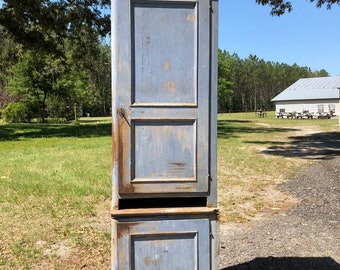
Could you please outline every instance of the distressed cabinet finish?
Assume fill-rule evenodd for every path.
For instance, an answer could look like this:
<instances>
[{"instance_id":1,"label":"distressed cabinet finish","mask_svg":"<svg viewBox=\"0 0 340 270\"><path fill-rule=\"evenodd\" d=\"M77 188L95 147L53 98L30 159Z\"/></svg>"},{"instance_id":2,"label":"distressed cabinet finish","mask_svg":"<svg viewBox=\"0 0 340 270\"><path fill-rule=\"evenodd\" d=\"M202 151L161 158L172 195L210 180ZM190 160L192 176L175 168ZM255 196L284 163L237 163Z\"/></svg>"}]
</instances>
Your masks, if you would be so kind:
<instances>
[{"instance_id":1,"label":"distressed cabinet finish","mask_svg":"<svg viewBox=\"0 0 340 270\"><path fill-rule=\"evenodd\" d=\"M122 0L115 2L113 17L116 23L113 27L113 70L114 112L117 116L114 128L116 139L115 146L118 150L114 160L118 162L115 182L119 195L123 197L136 196L140 194L156 195L154 194L207 193L209 189L209 164L210 90L210 1L158 1Z\"/></svg>"},{"instance_id":2,"label":"distressed cabinet finish","mask_svg":"<svg viewBox=\"0 0 340 270\"><path fill-rule=\"evenodd\" d=\"M112 269L116 270L187 269L218 269L218 227L216 159L217 85L217 0L112 0L112 91L113 135L113 189L112 212Z\"/></svg>"},{"instance_id":3,"label":"distressed cabinet finish","mask_svg":"<svg viewBox=\"0 0 340 270\"><path fill-rule=\"evenodd\" d=\"M114 269L133 269L138 270L142 269L153 270L159 269L182 270L211 269L210 261L211 251L211 235L212 221L208 215L196 214L191 213L183 216L176 214L165 216L160 215L154 216L150 212L144 217L119 217L113 224L113 231L114 245L117 252L114 257L118 259L113 261Z\"/></svg>"}]
</instances>

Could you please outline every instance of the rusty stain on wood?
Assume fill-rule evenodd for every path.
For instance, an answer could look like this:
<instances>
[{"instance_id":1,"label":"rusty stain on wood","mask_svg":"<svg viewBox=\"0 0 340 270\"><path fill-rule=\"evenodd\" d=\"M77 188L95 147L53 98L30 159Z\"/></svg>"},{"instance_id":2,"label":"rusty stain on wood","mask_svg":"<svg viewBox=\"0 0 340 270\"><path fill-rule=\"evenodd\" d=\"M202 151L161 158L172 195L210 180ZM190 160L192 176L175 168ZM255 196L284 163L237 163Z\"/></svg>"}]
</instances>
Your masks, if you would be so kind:
<instances>
[{"instance_id":1,"label":"rusty stain on wood","mask_svg":"<svg viewBox=\"0 0 340 270\"><path fill-rule=\"evenodd\" d=\"M169 169L172 174L177 174L175 175L182 176L182 175L184 176L187 172L189 168L186 167L186 163L184 162L172 162L171 164L170 162L170 167Z\"/></svg>"},{"instance_id":2,"label":"rusty stain on wood","mask_svg":"<svg viewBox=\"0 0 340 270\"><path fill-rule=\"evenodd\" d=\"M180 162L173 162L170 164L175 165L179 167L185 167L186 163Z\"/></svg>"},{"instance_id":3,"label":"rusty stain on wood","mask_svg":"<svg viewBox=\"0 0 340 270\"><path fill-rule=\"evenodd\" d=\"M144 257L144 261L145 265L150 266L151 264L152 259L150 257L146 257L145 259Z\"/></svg>"},{"instance_id":4,"label":"rusty stain on wood","mask_svg":"<svg viewBox=\"0 0 340 270\"><path fill-rule=\"evenodd\" d=\"M116 141L116 137L114 133L115 127L114 129L114 125L112 122L112 135L113 133L112 140L112 153L115 153L116 153L117 144ZM112 163L113 165L116 164L117 161L116 156L117 155L113 154L112 157Z\"/></svg>"},{"instance_id":5,"label":"rusty stain on wood","mask_svg":"<svg viewBox=\"0 0 340 270\"><path fill-rule=\"evenodd\" d=\"M128 227L126 223L117 223L117 228L116 226L117 232L117 244L116 248L118 251L118 255L117 259L119 260L119 270L120 268L124 269L122 263L126 261L129 255L122 249L119 249L118 246L119 241L128 235L129 235L129 225Z\"/></svg>"},{"instance_id":6,"label":"rusty stain on wood","mask_svg":"<svg viewBox=\"0 0 340 270\"><path fill-rule=\"evenodd\" d=\"M152 266L156 267L160 265L162 258L160 254L155 254L154 258L152 258L148 256L144 258L144 262L146 266Z\"/></svg>"},{"instance_id":7,"label":"rusty stain on wood","mask_svg":"<svg viewBox=\"0 0 340 270\"><path fill-rule=\"evenodd\" d=\"M124 181L121 181L119 189L120 189L120 193L123 194L132 194L136 192L134 191L136 191L134 186L132 184L128 183L129 184L125 183L126 184L122 183Z\"/></svg>"},{"instance_id":8,"label":"rusty stain on wood","mask_svg":"<svg viewBox=\"0 0 340 270\"><path fill-rule=\"evenodd\" d=\"M124 180L129 178L129 168L125 164L128 160L129 159L128 155L128 151L130 144L129 140L125 139L129 136L130 128L128 121L127 122L128 117L125 110L124 117L118 117L118 178L119 184L118 182L120 192L127 193L132 193L134 192L134 188L131 184L127 185L124 181Z\"/></svg>"},{"instance_id":9,"label":"rusty stain on wood","mask_svg":"<svg viewBox=\"0 0 340 270\"><path fill-rule=\"evenodd\" d=\"M162 84L165 89L166 87L166 90L173 94L174 93L176 92L175 82L173 81L168 81L166 82L165 82Z\"/></svg>"},{"instance_id":10,"label":"rusty stain on wood","mask_svg":"<svg viewBox=\"0 0 340 270\"><path fill-rule=\"evenodd\" d=\"M194 15L190 16L187 16L186 20L187 18L187 21L192 22L196 21L196 16Z\"/></svg>"},{"instance_id":11,"label":"rusty stain on wood","mask_svg":"<svg viewBox=\"0 0 340 270\"><path fill-rule=\"evenodd\" d=\"M132 222L126 223L122 222L118 222L117 225L117 238L120 239L125 236L128 235L129 235L130 229L135 226L137 226L144 223L140 222Z\"/></svg>"},{"instance_id":12,"label":"rusty stain on wood","mask_svg":"<svg viewBox=\"0 0 340 270\"><path fill-rule=\"evenodd\" d=\"M168 61L165 61L164 65L163 66L165 71L168 71L170 65L169 65Z\"/></svg>"}]
</instances>

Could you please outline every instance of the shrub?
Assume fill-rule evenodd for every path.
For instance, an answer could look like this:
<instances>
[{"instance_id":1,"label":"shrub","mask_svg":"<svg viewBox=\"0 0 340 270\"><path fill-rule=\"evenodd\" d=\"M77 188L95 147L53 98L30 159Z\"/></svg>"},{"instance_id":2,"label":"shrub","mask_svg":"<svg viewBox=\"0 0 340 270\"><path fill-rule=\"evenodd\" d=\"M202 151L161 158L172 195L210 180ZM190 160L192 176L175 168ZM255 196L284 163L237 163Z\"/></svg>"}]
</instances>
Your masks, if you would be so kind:
<instances>
[{"instance_id":1,"label":"shrub","mask_svg":"<svg viewBox=\"0 0 340 270\"><path fill-rule=\"evenodd\" d=\"M11 103L5 107L2 111L2 117L5 122L12 123L18 123L23 122L27 123L31 121L33 117L33 113L30 105L26 102L19 101L21 102L15 102Z\"/></svg>"},{"instance_id":2,"label":"shrub","mask_svg":"<svg viewBox=\"0 0 340 270\"><path fill-rule=\"evenodd\" d=\"M71 123L71 124L76 126L80 125L80 121L76 120L72 120Z\"/></svg>"}]
</instances>

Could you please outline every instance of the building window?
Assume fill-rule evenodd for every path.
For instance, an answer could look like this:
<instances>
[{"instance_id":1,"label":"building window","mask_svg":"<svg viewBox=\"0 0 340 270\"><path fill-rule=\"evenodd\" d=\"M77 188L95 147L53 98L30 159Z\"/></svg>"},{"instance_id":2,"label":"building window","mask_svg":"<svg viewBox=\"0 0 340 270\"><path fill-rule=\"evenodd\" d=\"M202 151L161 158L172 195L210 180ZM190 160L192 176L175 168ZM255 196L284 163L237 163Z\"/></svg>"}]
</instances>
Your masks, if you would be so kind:
<instances>
[{"instance_id":1,"label":"building window","mask_svg":"<svg viewBox=\"0 0 340 270\"><path fill-rule=\"evenodd\" d=\"M318 105L318 113L324 113L324 105Z\"/></svg>"}]
</instances>

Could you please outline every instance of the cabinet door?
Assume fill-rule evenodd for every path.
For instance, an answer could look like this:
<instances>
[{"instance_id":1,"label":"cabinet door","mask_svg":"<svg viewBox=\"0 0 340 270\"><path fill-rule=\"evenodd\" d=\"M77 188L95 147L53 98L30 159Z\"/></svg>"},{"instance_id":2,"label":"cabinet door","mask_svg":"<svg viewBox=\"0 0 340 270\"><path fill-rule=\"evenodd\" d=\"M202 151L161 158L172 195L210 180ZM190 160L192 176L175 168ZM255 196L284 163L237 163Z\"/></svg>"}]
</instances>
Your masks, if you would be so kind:
<instances>
[{"instance_id":1,"label":"cabinet door","mask_svg":"<svg viewBox=\"0 0 340 270\"><path fill-rule=\"evenodd\" d=\"M117 239L115 243L117 252L115 255L117 258L113 258L113 269L144 270L169 269L176 270L186 270L211 269L210 264L210 247L209 224L209 219L186 219L182 220L163 220L131 222L117 222L114 228Z\"/></svg>"},{"instance_id":2,"label":"cabinet door","mask_svg":"<svg viewBox=\"0 0 340 270\"><path fill-rule=\"evenodd\" d=\"M113 64L114 152L115 180L120 197L142 194L158 195L165 194L202 193L209 192L209 137L210 115L210 64L209 60L210 48L210 12L208 0L195 1L191 0L176 1L170 0L116 0L113 4L112 60Z\"/></svg>"}]
</instances>

